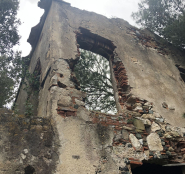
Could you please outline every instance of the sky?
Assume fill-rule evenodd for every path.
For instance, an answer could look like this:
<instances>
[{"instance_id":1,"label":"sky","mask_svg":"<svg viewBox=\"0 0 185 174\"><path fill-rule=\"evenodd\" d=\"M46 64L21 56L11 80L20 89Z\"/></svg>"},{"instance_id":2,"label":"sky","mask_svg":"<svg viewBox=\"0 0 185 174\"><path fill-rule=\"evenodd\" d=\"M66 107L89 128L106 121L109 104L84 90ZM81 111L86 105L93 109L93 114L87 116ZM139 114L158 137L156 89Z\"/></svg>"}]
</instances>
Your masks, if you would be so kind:
<instances>
[{"instance_id":1,"label":"sky","mask_svg":"<svg viewBox=\"0 0 185 174\"><path fill-rule=\"evenodd\" d=\"M136 25L134 21L131 16L132 12L136 12L138 8L138 3L141 0L91 0L63 0L69 3L71 3L71 6L81 9L98 13L103 15L109 18L114 18L116 17L121 18L127 21L132 25ZM20 27L19 28L19 33L21 36L20 42L19 46L14 47L17 50L22 51L22 56L26 56L30 53L31 49L31 47L27 40L31 31L31 28L39 23L40 19L40 18L44 12L44 10L39 8L37 4L39 0L20 0L20 7L18 13L18 17L21 21L22 23Z\"/></svg>"}]
</instances>

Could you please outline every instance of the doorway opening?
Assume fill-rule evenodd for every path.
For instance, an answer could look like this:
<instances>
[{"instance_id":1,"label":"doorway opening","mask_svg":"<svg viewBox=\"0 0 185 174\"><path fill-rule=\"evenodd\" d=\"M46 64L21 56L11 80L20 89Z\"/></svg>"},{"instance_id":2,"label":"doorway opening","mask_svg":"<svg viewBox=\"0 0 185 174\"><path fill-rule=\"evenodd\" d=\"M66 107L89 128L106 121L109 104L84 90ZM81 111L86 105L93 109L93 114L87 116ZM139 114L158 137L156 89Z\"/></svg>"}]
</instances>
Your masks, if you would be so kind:
<instances>
[{"instance_id":1,"label":"doorway opening","mask_svg":"<svg viewBox=\"0 0 185 174\"><path fill-rule=\"evenodd\" d=\"M168 167L170 166L164 166L156 164L147 163L143 163L143 165L138 167L133 168L132 170L132 174L183 174L181 169L182 168L178 166L174 166Z\"/></svg>"}]
</instances>

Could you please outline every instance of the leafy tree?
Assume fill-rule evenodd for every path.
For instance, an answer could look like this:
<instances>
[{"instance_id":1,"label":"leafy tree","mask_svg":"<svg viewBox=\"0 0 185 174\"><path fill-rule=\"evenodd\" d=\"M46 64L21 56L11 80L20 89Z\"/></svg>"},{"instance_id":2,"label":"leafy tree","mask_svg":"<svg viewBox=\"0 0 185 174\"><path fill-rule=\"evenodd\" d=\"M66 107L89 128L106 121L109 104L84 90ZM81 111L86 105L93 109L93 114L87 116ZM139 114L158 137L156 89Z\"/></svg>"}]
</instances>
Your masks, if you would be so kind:
<instances>
[{"instance_id":1,"label":"leafy tree","mask_svg":"<svg viewBox=\"0 0 185 174\"><path fill-rule=\"evenodd\" d=\"M87 93L87 97L85 103L87 108L91 110L94 110L104 112L113 113L117 112L116 107L112 85L112 84L110 76L110 72L109 61L105 58L99 55L93 53L89 51L81 50L81 56L74 70L77 78L80 84L81 90Z\"/></svg>"},{"instance_id":2,"label":"leafy tree","mask_svg":"<svg viewBox=\"0 0 185 174\"><path fill-rule=\"evenodd\" d=\"M19 41L20 37L18 33L17 27L20 25L20 21L18 20L16 16L19 5L19 1L17 0L0 0L0 107L1 107L12 100L15 93L14 89L15 85L19 81L21 72L21 59L20 52L14 52L13 50L13 46L15 46Z\"/></svg>"},{"instance_id":3,"label":"leafy tree","mask_svg":"<svg viewBox=\"0 0 185 174\"><path fill-rule=\"evenodd\" d=\"M158 34L164 38L169 42L182 49L184 49L185 47L185 1L183 0L141 0L141 3L138 4L139 8L138 12L132 14L133 18L137 21L135 22L142 25L141 26L145 27Z\"/></svg>"}]
</instances>

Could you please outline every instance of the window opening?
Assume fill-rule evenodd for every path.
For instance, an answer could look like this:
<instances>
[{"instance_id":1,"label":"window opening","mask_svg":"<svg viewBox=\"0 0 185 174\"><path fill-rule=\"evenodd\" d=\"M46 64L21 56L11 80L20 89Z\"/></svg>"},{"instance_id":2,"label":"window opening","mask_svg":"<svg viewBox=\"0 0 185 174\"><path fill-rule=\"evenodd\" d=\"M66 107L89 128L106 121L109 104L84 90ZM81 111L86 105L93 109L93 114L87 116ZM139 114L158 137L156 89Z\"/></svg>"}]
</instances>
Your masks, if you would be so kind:
<instances>
[{"instance_id":1,"label":"window opening","mask_svg":"<svg viewBox=\"0 0 185 174\"><path fill-rule=\"evenodd\" d=\"M93 52L82 49L80 49L81 56L80 57L74 69L74 71L79 82L82 91L86 92L87 96L85 101L85 105L87 109L107 113L114 114L117 112L115 99L114 98L114 93L112 85L111 74L110 70L109 61L104 57L98 54L93 53Z\"/></svg>"}]
</instances>

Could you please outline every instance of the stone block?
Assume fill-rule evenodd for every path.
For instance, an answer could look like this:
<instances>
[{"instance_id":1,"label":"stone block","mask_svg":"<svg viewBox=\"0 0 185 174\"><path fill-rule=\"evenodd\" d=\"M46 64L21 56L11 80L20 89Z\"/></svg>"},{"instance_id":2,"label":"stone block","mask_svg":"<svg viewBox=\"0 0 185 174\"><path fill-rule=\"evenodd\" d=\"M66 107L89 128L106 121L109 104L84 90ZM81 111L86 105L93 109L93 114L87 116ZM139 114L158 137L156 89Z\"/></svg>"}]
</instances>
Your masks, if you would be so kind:
<instances>
[{"instance_id":1,"label":"stone block","mask_svg":"<svg viewBox=\"0 0 185 174\"><path fill-rule=\"evenodd\" d=\"M163 147L161 143L161 140L158 134L156 133L152 133L148 136L147 137L147 142L150 150L153 151L162 151L163 149Z\"/></svg>"},{"instance_id":2,"label":"stone block","mask_svg":"<svg viewBox=\"0 0 185 174\"><path fill-rule=\"evenodd\" d=\"M57 103L59 105L57 106L68 107L72 105L72 100L70 96L63 96L60 100L59 99Z\"/></svg>"},{"instance_id":3,"label":"stone block","mask_svg":"<svg viewBox=\"0 0 185 174\"><path fill-rule=\"evenodd\" d=\"M136 150L140 150L141 146L141 145L138 139L132 134L131 135L130 133L129 138L131 142L133 147L135 147Z\"/></svg>"},{"instance_id":4,"label":"stone block","mask_svg":"<svg viewBox=\"0 0 185 174\"><path fill-rule=\"evenodd\" d=\"M157 123L153 122L151 126L151 131L153 132L157 131L161 129L159 125Z\"/></svg>"},{"instance_id":5,"label":"stone block","mask_svg":"<svg viewBox=\"0 0 185 174\"><path fill-rule=\"evenodd\" d=\"M145 127L142 121L138 119L134 119L134 121L133 121L135 128L136 126L136 131L139 132L143 132L145 129Z\"/></svg>"}]
</instances>

